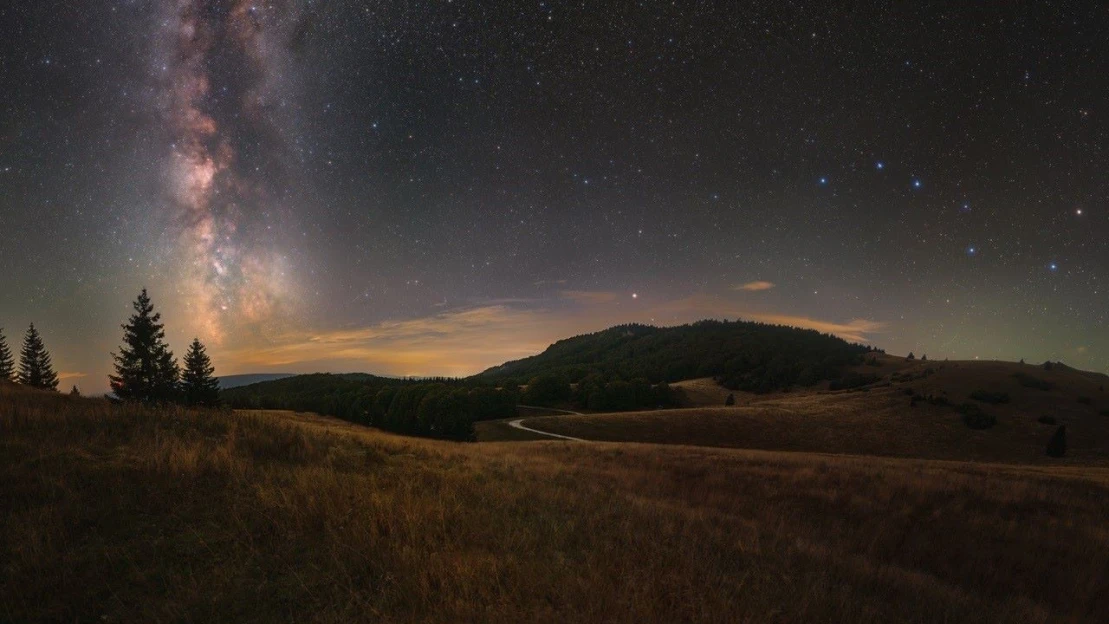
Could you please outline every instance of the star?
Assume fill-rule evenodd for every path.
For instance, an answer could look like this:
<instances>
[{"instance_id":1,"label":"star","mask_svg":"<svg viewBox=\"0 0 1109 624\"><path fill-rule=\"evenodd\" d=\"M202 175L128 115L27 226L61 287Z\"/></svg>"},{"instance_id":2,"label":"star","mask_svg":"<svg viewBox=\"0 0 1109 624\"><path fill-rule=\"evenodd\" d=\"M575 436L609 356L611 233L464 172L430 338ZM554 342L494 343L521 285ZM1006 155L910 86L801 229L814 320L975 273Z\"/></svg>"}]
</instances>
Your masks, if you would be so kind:
<instances>
[{"instance_id":1,"label":"star","mask_svg":"<svg viewBox=\"0 0 1109 624\"><path fill-rule=\"evenodd\" d=\"M882 161L878 161L875 166L877 170L883 170L884 168L884 164Z\"/></svg>"}]
</instances>

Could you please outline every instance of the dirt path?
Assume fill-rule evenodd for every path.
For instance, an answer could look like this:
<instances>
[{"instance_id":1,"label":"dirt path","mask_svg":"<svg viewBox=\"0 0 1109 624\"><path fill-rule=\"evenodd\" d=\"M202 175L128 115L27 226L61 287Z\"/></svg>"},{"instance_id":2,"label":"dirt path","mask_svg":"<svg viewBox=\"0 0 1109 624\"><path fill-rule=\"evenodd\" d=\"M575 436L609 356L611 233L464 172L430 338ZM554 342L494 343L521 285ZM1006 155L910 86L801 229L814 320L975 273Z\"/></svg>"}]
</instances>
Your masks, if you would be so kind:
<instances>
[{"instance_id":1,"label":"dirt path","mask_svg":"<svg viewBox=\"0 0 1109 624\"><path fill-rule=\"evenodd\" d=\"M581 438L546 432L528 427L523 424L524 417L508 421L508 425L514 428L549 437L572 441L589 441ZM564 410L523 405L518 405L518 408L550 412L559 414L582 415L578 412Z\"/></svg>"}]
</instances>

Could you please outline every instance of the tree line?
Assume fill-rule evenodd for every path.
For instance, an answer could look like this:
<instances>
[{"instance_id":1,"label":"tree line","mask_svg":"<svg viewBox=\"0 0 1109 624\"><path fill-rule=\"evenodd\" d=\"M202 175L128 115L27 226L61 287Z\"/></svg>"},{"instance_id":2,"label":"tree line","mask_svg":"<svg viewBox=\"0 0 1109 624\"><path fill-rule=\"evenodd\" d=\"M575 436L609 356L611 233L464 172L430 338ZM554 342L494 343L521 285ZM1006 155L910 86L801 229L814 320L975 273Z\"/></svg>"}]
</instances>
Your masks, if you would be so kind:
<instances>
[{"instance_id":1,"label":"tree line","mask_svg":"<svg viewBox=\"0 0 1109 624\"><path fill-rule=\"evenodd\" d=\"M164 326L144 288L133 304L134 313L122 328L124 332L122 345L113 356L115 373L109 376L109 383L116 400L150 403L178 403L193 406L213 407L219 404L219 387L210 358L200 340L194 337L184 358L184 370L180 367L166 341ZM13 358L0 328L0 380L11 381L39 389L57 391L59 380L41 335L32 323L26 333L20 355L19 370L16 374ZM79 393L75 385L72 394Z\"/></svg>"},{"instance_id":2,"label":"tree line","mask_svg":"<svg viewBox=\"0 0 1109 624\"><path fill-rule=\"evenodd\" d=\"M673 388L664 382L653 384L642 378L630 381L620 380L606 381L603 376L594 373L572 385L564 374L543 374L529 380L521 397L521 403L531 406L552 407L566 407L601 412L627 411L679 407L684 403L684 396L680 389Z\"/></svg>"},{"instance_id":3,"label":"tree line","mask_svg":"<svg viewBox=\"0 0 1109 624\"><path fill-rule=\"evenodd\" d=\"M221 392L222 399L234 409L272 409L314 412L402 434L460 440L473 439L473 424L477 421L514 417L519 394L511 388L499 389L481 380L440 378L430 379L394 379L362 374L354 375L318 373L297 376L228 389Z\"/></svg>"}]
</instances>

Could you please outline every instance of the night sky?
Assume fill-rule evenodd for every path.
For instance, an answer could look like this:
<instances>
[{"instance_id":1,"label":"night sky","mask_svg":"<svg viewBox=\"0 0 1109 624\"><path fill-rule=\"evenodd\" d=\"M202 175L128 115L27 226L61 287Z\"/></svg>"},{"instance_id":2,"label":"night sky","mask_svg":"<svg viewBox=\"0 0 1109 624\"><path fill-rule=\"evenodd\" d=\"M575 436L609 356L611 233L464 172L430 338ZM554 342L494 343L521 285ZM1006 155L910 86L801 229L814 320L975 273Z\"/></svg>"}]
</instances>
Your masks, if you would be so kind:
<instances>
[{"instance_id":1,"label":"night sky","mask_svg":"<svg viewBox=\"0 0 1109 624\"><path fill-rule=\"evenodd\" d=\"M81 2L7 2L0 15L0 325L14 348L31 320L40 329L67 386L101 391L134 296L148 286L179 357L194 334L209 345L218 373L337 371L461 375L539 351L553 340L623 322L678 323L704 318L746 318L813 327L900 353L956 358L1059 360L1083 368L1109 372L1109 42L1109 8L1092 3L1004 3L976 10L961 3L851 3L629 2L90 0Z\"/></svg>"}]
</instances>

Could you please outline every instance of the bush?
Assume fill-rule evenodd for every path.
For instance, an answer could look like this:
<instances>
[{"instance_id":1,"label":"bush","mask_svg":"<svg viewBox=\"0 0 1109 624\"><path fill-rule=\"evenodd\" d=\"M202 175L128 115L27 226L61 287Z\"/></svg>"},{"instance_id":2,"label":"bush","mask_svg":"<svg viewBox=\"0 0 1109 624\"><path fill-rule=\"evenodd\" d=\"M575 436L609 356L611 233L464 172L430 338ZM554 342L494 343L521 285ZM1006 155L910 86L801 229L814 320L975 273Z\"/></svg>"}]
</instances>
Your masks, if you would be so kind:
<instances>
[{"instance_id":1,"label":"bush","mask_svg":"<svg viewBox=\"0 0 1109 624\"><path fill-rule=\"evenodd\" d=\"M1047 444L1046 454L1051 457L1064 457L1066 450L1066 425L1060 425Z\"/></svg>"},{"instance_id":2,"label":"bush","mask_svg":"<svg viewBox=\"0 0 1109 624\"><path fill-rule=\"evenodd\" d=\"M734 394L730 393L727 397L724 404L726 407L733 406L734 406L736 402Z\"/></svg>"},{"instance_id":3,"label":"bush","mask_svg":"<svg viewBox=\"0 0 1109 624\"><path fill-rule=\"evenodd\" d=\"M1053 416L1045 415L1038 418L1037 421L1042 424L1051 425L1056 425L1056 420Z\"/></svg>"},{"instance_id":4,"label":"bush","mask_svg":"<svg viewBox=\"0 0 1109 624\"><path fill-rule=\"evenodd\" d=\"M1009 395L1007 393L999 392L992 392L981 390L977 390L971 393L970 398L984 403L993 404L1001 404L1008 403L1010 399Z\"/></svg>"},{"instance_id":5,"label":"bush","mask_svg":"<svg viewBox=\"0 0 1109 624\"><path fill-rule=\"evenodd\" d=\"M966 402L959 407L959 411L962 415L963 421L970 429L981 430L992 428L996 423L996 419L993 415L986 413L978 404Z\"/></svg>"}]
</instances>

